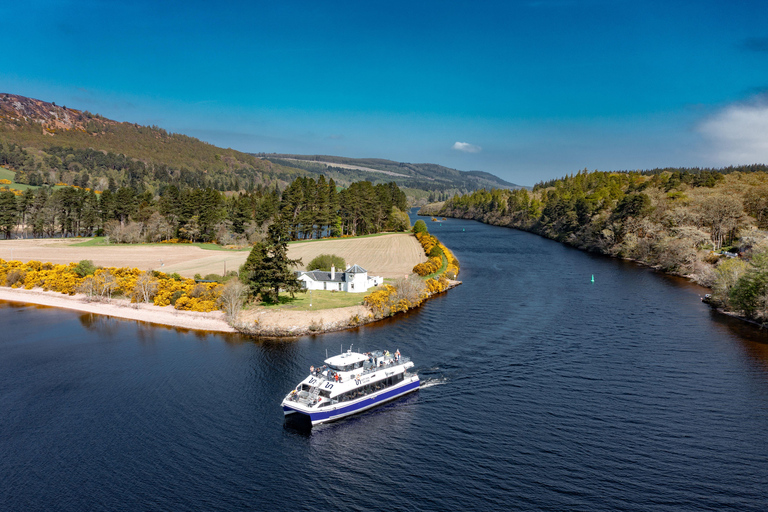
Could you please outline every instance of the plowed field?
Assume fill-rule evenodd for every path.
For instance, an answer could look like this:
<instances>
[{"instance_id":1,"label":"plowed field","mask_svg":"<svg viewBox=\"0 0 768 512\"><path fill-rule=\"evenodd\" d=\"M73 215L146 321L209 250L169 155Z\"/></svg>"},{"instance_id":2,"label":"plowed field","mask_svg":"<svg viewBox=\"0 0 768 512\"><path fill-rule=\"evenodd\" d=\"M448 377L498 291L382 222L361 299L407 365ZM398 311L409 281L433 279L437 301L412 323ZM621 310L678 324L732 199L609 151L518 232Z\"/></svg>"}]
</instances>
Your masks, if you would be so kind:
<instances>
[{"instance_id":1,"label":"plowed field","mask_svg":"<svg viewBox=\"0 0 768 512\"><path fill-rule=\"evenodd\" d=\"M0 240L0 259L25 261L33 260L63 264L87 259L99 266L130 267L158 270L169 273L177 272L183 276L191 277L198 273L204 276L211 273L221 274L225 271L237 270L248 256L249 251L215 251L187 245L125 245L81 247L71 245L84 240L58 239L37 239L33 240ZM294 243L289 245L289 258L301 258L304 265L302 269L317 255L327 253L343 257L349 266L356 264L368 270L369 274L387 277L401 277L409 273L414 265L427 259L417 239L407 234L392 234L375 237Z\"/></svg>"}]
</instances>

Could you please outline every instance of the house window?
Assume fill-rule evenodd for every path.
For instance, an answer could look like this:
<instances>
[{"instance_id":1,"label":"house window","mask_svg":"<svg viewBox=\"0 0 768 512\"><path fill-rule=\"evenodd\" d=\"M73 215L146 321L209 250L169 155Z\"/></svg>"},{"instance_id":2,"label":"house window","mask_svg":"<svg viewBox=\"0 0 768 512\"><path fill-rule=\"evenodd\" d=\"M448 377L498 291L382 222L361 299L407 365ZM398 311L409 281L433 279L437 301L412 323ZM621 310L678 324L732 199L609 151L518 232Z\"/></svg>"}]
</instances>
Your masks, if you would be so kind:
<instances>
[{"instance_id":1,"label":"house window","mask_svg":"<svg viewBox=\"0 0 768 512\"><path fill-rule=\"evenodd\" d=\"M342 283L338 283L338 288L340 292L342 289Z\"/></svg>"},{"instance_id":2,"label":"house window","mask_svg":"<svg viewBox=\"0 0 768 512\"><path fill-rule=\"evenodd\" d=\"M351 283L350 285L350 289L354 289L354 283Z\"/></svg>"},{"instance_id":3,"label":"house window","mask_svg":"<svg viewBox=\"0 0 768 512\"><path fill-rule=\"evenodd\" d=\"M324 284L324 290L327 290L327 282L322 283Z\"/></svg>"}]
</instances>

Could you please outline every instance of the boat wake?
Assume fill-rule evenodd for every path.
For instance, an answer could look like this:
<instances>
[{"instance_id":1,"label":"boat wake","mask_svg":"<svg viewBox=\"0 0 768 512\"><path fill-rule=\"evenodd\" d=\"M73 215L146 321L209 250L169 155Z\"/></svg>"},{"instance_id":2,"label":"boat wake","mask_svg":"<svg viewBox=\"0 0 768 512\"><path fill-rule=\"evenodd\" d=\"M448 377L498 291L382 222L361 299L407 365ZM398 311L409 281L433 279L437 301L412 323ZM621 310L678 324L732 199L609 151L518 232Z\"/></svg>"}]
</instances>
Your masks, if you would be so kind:
<instances>
[{"instance_id":1,"label":"boat wake","mask_svg":"<svg viewBox=\"0 0 768 512\"><path fill-rule=\"evenodd\" d=\"M439 385L445 384L448 380L447 378L430 378L432 379L427 379L421 382L420 389L423 389Z\"/></svg>"}]
</instances>

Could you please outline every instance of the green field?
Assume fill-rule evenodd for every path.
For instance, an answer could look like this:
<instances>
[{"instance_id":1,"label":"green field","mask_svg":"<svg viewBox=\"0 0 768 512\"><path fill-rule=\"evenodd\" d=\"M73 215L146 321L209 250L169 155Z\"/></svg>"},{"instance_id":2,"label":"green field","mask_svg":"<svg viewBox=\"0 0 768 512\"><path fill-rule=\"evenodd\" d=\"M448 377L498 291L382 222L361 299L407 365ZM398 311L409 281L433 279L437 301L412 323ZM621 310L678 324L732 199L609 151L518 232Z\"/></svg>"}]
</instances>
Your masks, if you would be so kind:
<instances>
[{"instance_id":1,"label":"green field","mask_svg":"<svg viewBox=\"0 0 768 512\"><path fill-rule=\"evenodd\" d=\"M321 290L314 290L310 292L297 293L293 299L289 295L282 293L279 298L279 304L263 305L268 308L276 308L306 311L310 311L339 308L362 304L364 297L369 293L356 293L340 292Z\"/></svg>"},{"instance_id":2,"label":"green field","mask_svg":"<svg viewBox=\"0 0 768 512\"><path fill-rule=\"evenodd\" d=\"M16 183L9 184L4 184L0 185L0 187L7 187L10 189L14 189L23 191L29 189L36 190L43 187ZM7 179L13 182L15 176L14 172L4 167L0 167L0 179ZM53 186L54 189L65 188L62 186Z\"/></svg>"}]
</instances>

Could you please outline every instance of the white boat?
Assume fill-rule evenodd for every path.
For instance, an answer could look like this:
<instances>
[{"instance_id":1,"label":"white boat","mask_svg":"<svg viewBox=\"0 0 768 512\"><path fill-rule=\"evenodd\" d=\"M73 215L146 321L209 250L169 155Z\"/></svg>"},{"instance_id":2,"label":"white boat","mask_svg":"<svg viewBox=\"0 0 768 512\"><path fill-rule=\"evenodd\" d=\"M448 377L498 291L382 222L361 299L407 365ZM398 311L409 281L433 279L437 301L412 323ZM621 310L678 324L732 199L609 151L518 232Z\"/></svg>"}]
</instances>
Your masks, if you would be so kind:
<instances>
[{"instance_id":1,"label":"white boat","mask_svg":"<svg viewBox=\"0 0 768 512\"><path fill-rule=\"evenodd\" d=\"M409 358L402 357L399 352L377 351L366 353L352 352L351 347L347 352L324 360L325 365L318 368L311 367L309 376L287 395L281 403L285 416L294 416L305 417L314 425L335 420L358 413L417 390L420 384L418 374L407 371L415 365Z\"/></svg>"}]
</instances>

